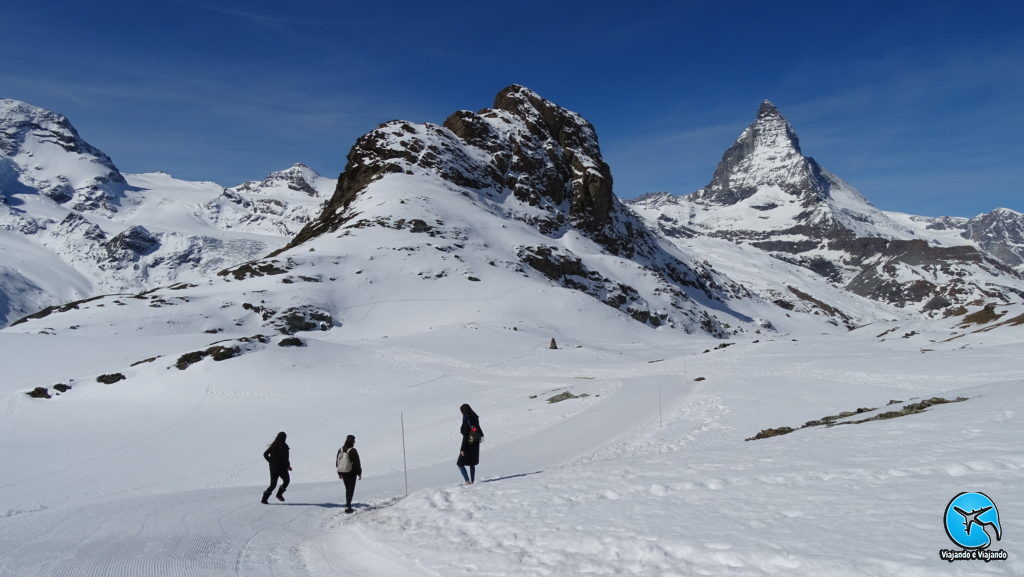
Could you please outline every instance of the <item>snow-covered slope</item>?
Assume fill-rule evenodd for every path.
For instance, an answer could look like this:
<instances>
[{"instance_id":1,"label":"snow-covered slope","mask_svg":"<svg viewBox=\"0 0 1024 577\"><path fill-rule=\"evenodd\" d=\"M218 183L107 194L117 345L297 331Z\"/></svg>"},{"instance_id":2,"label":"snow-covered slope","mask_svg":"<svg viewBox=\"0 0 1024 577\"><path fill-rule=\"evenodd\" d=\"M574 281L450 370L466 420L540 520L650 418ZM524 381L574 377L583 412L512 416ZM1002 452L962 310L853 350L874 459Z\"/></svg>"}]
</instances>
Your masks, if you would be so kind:
<instances>
[{"instance_id":1,"label":"snow-covered slope","mask_svg":"<svg viewBox=\"0 0 1024 577\"><path fill-rule=\"evenodd\" d=\"M5 204L18 206L13 194L40 194L77 211L116 211L127 183L108 156L83 140L65 116L15 100L0 98L0 198Z\"/></svg>"},{"instance_id":2,"label":"snow-covered slope","mask_svg":"<svg viewBox=\"0 0 1024 577\"><path fill-rule=\"evenodd\" d=\"M970 325L964 318L876 324L856 331L810 332L736 340L717 350L715 340L629 323L614 327L598 316L582 317L558 335L559 350L546 349L551 332L527 324L443 326L407 334L378 334L361 323L299 335L306 347L277 347L218 362L207 359L181 371L165 356L125 370L128 379L105 386L92 375L204 342L195 335L29 335L0 330L0 348L6 356L0 446L7 463L0 475L0 575L359 575L492 575L659 574L999 575L1020 573L1012 512L1024 507L1019 485L1024 428L1020 427L1022 366L1016 359L1024 327L1001 324L1024 313L1018 304L998 319ZM938 549L951 547L939 518L947 502L960 491L984 491L1000 505L1007 562L952 564L938 559ZM476 486L463 487L454 465L458 445L459 405L466 401L480 413L486 436ZM267 476L260 452L280 429L289 433L293 478L284 503L258 504ZM334 454L346 434L355 434L365 467L352 517L342 514L343 489L333 472ZM935 396L959 402L934 406L919 414L843 426L800 426L849 411L846 421L861 420ZM50 399L29 399L23 389L60 382L73 388ZM787 435L746 442L760 430L788 426L798 430ZM584 396L553 404L545 400L565 391ZM403 457L409 463L409 497L404 499ZM879 523L878 509L900 522ZM381 320L367 306L367 325ZM954 329L964 336L944 343ZM437 301L421 308L451 306Z\"/></svg>"},{"instance_id":3,"label":"snow-covered slope","mask_svg":"<svg viewBox=\"0 0 1024 577\"><path fill-rule=\"evenodd\" d=\"M1012 211L1001 210L967 221L952 219L929 219L879 211L855 189L802 153L796 133L774 105L766 101L761 106L756 119L724 154L709 185L685 197L662 193L643 196L630 202L630 207L672 239L710 236L761 249L767 255L813 270L828 282L869 299L928 314L937 314L954 306L991 300L1014 302L1024 294L1024 277L1011 267L1017 264L1021 222ZM935 230L955 228L960 234Z\"/></svg>"}]
</instances>

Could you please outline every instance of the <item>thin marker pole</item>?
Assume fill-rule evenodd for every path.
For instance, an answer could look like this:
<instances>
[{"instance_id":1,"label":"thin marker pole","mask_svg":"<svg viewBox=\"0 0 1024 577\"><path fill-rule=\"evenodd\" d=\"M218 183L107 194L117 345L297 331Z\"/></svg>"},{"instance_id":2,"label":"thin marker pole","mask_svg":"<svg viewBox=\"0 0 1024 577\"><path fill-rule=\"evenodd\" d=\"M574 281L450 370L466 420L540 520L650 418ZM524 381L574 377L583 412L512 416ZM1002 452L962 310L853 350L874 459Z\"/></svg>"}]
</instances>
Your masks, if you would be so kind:
<instances>
[{"instance_id":1,"label":"thin marker pole","mask_svg":"<svg viewBox=\"0 0 1024 577\"><path fill-rule=\"evenodd\" d=\"M663 428L662 404L662 388L659 384L658 394L659 392L659 428Z\"/></svg>"},{"instance_id":2,"label":"thin marker pole","mask_svg":"<svg viewBox=\"0 0 1024 577\"><path fill-rule=\"evenodd\" d=\"M409 493L408 488L408 472L407 468L406 447L405 439L404 420L404 412L400 413L401 421L402 440L403 456L403 465L405 481L405 496L407 497Z\"/></svg>"}]
</instances>

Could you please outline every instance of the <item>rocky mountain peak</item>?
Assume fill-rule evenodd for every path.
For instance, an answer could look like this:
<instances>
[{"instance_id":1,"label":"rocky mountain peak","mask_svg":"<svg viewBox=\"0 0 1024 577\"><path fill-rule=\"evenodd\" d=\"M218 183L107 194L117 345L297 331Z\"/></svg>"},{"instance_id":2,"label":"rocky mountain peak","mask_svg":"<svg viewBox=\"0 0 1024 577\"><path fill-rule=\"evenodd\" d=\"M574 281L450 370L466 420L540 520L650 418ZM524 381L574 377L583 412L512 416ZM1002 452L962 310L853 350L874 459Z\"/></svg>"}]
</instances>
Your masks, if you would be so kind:
<instances>
[{"instance_id":1,"label":"rocky mountain peak","mask_svg":"<svg viewBox=\"0 0 1024 577\"><path fill-rule=\"evenodd\" d=\"M274 190L284 190L297 192L310 197L321 196L316 186L318 181L323 178L312 169L303 163L297 163L284 170L272 172L262 181L249 181L230 189L237 192L247 192L259 194Z\"/></svg>"},{"instance_id":2,"label":"rocky mountain peak","mask_svg":"<svg viewBox=\"0 0 1024 577\"><path fill-rule=\"evenodd\" d=\"M778 109L770 100L765 99L761 103L758 110L757 119L760 120L771 117L776 118L782 118L781 112Z\"/></svg>"},{"instance_id":3,"label":"rocky mountain peak","mask_svg":"<svg viewBox=\"0 0 1024 577\"><path fill-rule=\"evenodd\" d=\"M348 154L348 163L338 182L335 194L320 217L296 238L294 244L339 227L346 221L345 209L373 182L393 173L426 174L484 195L503 196L509 193L530 208L509 216L526 213L547 234L553 234L566 226L573 226L596 238L605 237L617 203L613 196L610 168L603 160L594 127L579 115L543 98L534 91L519 85L510 85L495 95L494 107L476 111L460 110L449 116L442 126L401 121L389 122L359 138Z\"/></svg>"},{"instance_id":4,"label":"rocky mountain peak","mask_svg":"<svg viewBox=\"0 0 1024 577\"><path fill-rule=\"evenodd\" d=\"M1012 266L1018 266L1024 264L1024 214L1007 208L998 208L990 212L982 214L967 221L963 226L964 230L962 236L975 242L983 249L1003 262Z\"/></svg>"},{"instance_id":5,"label":"rocky mountain peak","mask_svg":"<svg viewBox=\"0 0 1024 577\"><path fill-rule=\"evenodd\" d=\"M750 197L767 188L795 197L808 204L821 199L828 194L828 182L820 174L820 170L813 160L804 156L800 148L799 139L789 123L774 104L766 100L760 104L756 120L742 132L738 139L724 154L708 186L695 193L694 199L712 204L733 205Z\"/></svg>"}]
</instances>

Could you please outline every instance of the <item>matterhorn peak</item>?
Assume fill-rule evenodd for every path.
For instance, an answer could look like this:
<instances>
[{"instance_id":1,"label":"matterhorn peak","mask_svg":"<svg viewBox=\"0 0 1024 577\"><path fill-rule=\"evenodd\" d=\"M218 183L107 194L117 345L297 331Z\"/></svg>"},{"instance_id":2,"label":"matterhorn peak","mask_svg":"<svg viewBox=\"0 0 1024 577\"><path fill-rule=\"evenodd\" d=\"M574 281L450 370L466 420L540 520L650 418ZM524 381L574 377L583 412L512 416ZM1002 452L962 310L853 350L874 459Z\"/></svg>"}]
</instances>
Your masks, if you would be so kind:
<instances>
[{"instance_id":1,"label":"matterhorn peak","mask_svg":"<svg viewBox=\"0 0 1024 577\"><path fill-rule=\"evenodd\" d=\"M758 120L770 117L775 117L782 118L782 114L774 104L769 100L766 99L761 102L757 116Z\"/></svg>"},{"instance_id":2,"label":"matterhorn peak","mask_svg":"<svg viewBox=\"0 0 1024 577\"><path fill-rule=\"evenodd\" d=\"M812 159L805 157L800 148L799 139L789 123L772 102L764 99L759 108L756 120L743 131L737 140L724 154L709 185L694 194L695 200L722 205L732 205L749 198L761 190L772 189L788 195L812 201L823 198L827 193L827 186L821 178L817 166Z\"/></svg>"}]
</instances>

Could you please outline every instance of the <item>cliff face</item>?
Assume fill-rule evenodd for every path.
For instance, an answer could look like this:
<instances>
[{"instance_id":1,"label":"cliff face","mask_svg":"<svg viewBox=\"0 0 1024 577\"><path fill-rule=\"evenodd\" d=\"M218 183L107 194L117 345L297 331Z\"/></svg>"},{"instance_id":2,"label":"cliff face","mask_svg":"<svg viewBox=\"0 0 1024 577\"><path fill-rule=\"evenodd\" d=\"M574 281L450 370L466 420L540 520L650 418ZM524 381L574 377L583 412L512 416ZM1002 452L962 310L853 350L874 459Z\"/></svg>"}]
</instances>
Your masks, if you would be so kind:
<instances>
[{"instance_id":1,"label":"cliff face","mask_svg":"<svg viewBox=\"0 0 1024 577\"><path fill-rule=\"evenodd\" d=\"M630 250L611 229L616 215L624 212L612 193L612 177L608 165L603 161L594 127L579 115L540 97L537 93L518 85L512 85L497 93L493 107L475 112L457 110L441 126L398 121L387 123L359 138L348 154L346 167L340 178L334 195L321 216L297 236L295 245L326 231L337 230L345 220L343 211L368 184L389 173L433 174L457 186L476 190L496 200L510 194L532 209L509 215L531 221L547 234L553 234L569 225L603 242L614 253Z\"/></svg>"}]
</instances>

